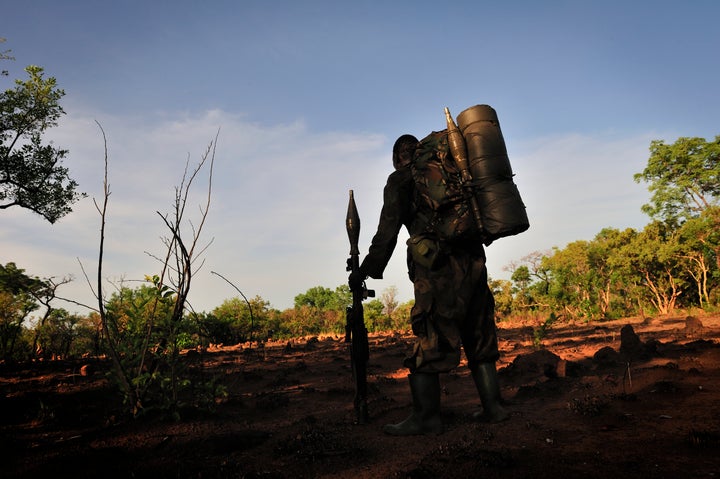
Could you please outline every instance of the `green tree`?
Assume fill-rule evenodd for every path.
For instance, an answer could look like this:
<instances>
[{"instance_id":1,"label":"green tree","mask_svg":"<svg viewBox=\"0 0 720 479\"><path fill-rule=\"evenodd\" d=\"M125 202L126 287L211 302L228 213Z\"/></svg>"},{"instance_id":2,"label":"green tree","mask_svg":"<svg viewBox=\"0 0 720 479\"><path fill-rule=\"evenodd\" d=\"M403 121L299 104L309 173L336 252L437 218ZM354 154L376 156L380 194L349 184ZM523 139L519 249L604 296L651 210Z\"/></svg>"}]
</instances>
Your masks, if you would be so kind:
<instances>
[{"instance_id":1,"label":"green tree","mask_svg":"<svg viewBox=\"0 0 720 479\"><path fill-rule=\"evenodd\" d=\"M513 311L514 295L514 289L511 281L500 279L501 280L489 279L488 283L491 290L492 290L495 302L495 314L501 318L505 318L511 315Z\"/></svg>"},{"instance_id":2,"label":"green tree","mask_svg":"<svg viewBox=\"0 0 720 479\"><path fill-rule=\"evenodd\" d=\"M588 252L589 265L593 269L595 277L595 292L600 313L603 318L617 317L633 313L632 303L628 301L628 296L631 296L632 281L628 281L623 273L622 260L618 256L623 247L630 242L636 233L631 227L621 231L614 228L603 228L589 245Z\"/></svg>"},{"instance_id":3,"label":"green tree","mask_svg":"<svg viewBox=\"0 0 720 479\"><path fill-rule=\"evenodd\" d=\"M285 310L281 312L280 317L283 328L288 337L299 337L308 334L314 334L318 331L314 330L318 322L315 320L311 310L308 306L296 307Z\"/></svg>"},{"instance_id":4,"label":"green tree","mask_svg":"<svg viewBox=\"0 0 720 479\"><path fill-rule=\"evenodd\" d=\"M670 146L659 140L651 141L650 151L651 155L643 172L633 175L636 182L644 181L650 184L648 188L652 194L650 203L643 206L643 211L653 218L668 221L676 221L698 216L701 211L717 202L720 195L720 136L716 136L714 141L709 142L702 138L681 137Z\"/></svg>"},{"instance_id":5,"label":"green tree","mask_svg":"<svg viewBox=\"0 0 720 479\"><path fill-rule=\"evenodd\" d=\"M49 127L56 126L59 118L65 113L59 103L65 92L58 88L54 77L44 78L42 67L29 66L25 69L29 77L26 81L16 80L16 87L0 93L0 210L16 206L28 209L40 215L52 223L72 211L71 206L85 195L77 192L78 183L69 177L68 169L61 164L69 151L56 148L50 143L43 143L43 135Z\"/></svg>"},{"instance_id":6,"label":"green tree","mask_svg":"<svg viewBox=\"0 0 720 479\"><path fill-rule=\"evenodd\" d=\"M513 262L507 268L511 273L511 278L517 289L513 307L516 312L521 308L524 312L530 310L544 309L550 307L550 288L552 279L551 274L546 263L548 257L553 253L549 251L535 251L521 258L520 262Z\"/></svg>"},{"instance_id":7,"label":"green tree","mask_svg":"<svg viewBox=\"0 0 720 479\"><path fill-rule=\"evenodd\" d=\"M533 306L533 302L530 291L530 286L532 283L532 278L529 269L527 265L518 265L511 275L511 280L514 285L513 292L515 296L514 300L510 303L510 307L514 309L513 305L521 309L526 309Z\"/></svg>"},{"instance_id":8,"label":"green tree","mask_svg":"<svg viewBox=\"0 0 720 479\"><path fill-rule=\"evenodd\" d=\"M720 207L715 206L706 208L698 217L687 219L679 229L678 234L679 247L677 253L684 267L695 286L695 291L698 303L701 308L711 303L710 296L710 291L713 286L717 286L718 263L720 250Z\"/></svg>"},{"instance_id":9,"label":"green tree","mask_svg":"<svg viewBox=\"0 0 720 479\"><path fill-rule=\"evenodd\" d=\"M623 262L626 258L618 258L618 253L635 238L635 231L631 229L623 231L611 228L604 228L590 241L580 240L572 242L562 249L556 248L554 254L546 258L545 263L551 274L552 281L550 291L555 310L562 310L564 315L570 317L582 317L588 320L604 318L628 311L623 302L618 303L615 299L622 296L627 290L627 285L632 284L623 274ZM611 308L617 308L619 312L612 312Z\"/></svg>"},{"instance_id":10,"label":"green tree","mask_svg":"<svg viewBox=\"0 0 720 479\"><path fill-rule=\"evenodd\" d=\"M614 257L621 248L630 242L633 236L634 230L621 231L611 228L604 228L590 241L580 240L572 242L562 249L556 249L553 255L546 258L545 265L550 270L552 281L550 292L555 310L562 310L566 317L583 318L587 320L606 318L612 315L611 308L619 306L615 299L620 295L625 283L621 271L621 266L615 262Z\"/></svg>"},{"instance_id":11,"label":"green tree","mask_svg":"<svg viewBox=\"0 0 720 479\"><path fill-rule=\"evenodd\" d=\"M92 312L85 316L81 316L73 328L74 336L73 342L70 349L70 355L74 357L89 355L97 356L101 354L102 350L101 343L101 332L102 328L100 322L100 318L97 312Z\"/></svg>"},{"instance_id":12,"label":"green tree","mask_svg":"<svg viewBox=\"0 0 720 479\"><path fill-rule=\"evenodd\" d=\"M150 284L145 284L133 289L122 287L109 298L104 305L104 347L107 352L111 347L118 358L117 366L122 375L116 371L114 378L120 387L127 405L134 415L152 409L174 413L179 404L177 393L189 386L177 357L185 339L193 330L192 323L185 318L179 320L174 316L178 297L170 288L160 284L159 276L147 277Z\"/></svg>"},{"instance_id":13,"label":"green tree","mask_svg":"<svg viewBox=\"0 0 720 479\"><path fill-rule=\"evenodd\" d=\"M30 314L39 308L38 298L46 288L47 284L38 278L25 275L25 270L17 267L15 263L10 262L5 265L0 264L0 357L7 359L16 356L18 346L23 330L23 324Z\"/></svg>"},{"instance_id":14,"label":"green tree","mask_svg":"<svg viewBox=\"0 0 720 479\"><path fill-rule=\"evenodd\" d=\"M131 335L144 336L149 328L162 328L164 324L168 322L172 311L172 304L168 301L173 298L168 296L164 297L165 301L158 301L157 287L149 284L144 284L135 288L131 288L123 286L113 293L106 303L105 307L112 322L113 332L122 335ZM149 318L153 318L153 325L146 324Z\"/></svg>"},{"instance_id":15,"label":"green tree","mask_svg":"<svg viewBox=\"0 0 720 479\"><path fill-rule=\"evenodd\" d=\"M390 328L393 330L407 332L411 330L411 315L412 309L415 303L414 298L397 306L391 316L391 321Z\"/></svg>"},{"instance_id":16,"label":"green tree","mask_svg":"<svg viewBox=\"0 0 720 479\"><path fill-rule=\"evenodd\" d=\"M556 249L553 255L546 258L545 265L550 270L552 279L550 290L553 309L562 310L568 317L592 319L597 313L593 299L595 284L594 272L589 263L589 241L580 240L569 243L564 249Z\"/></svg>"},{"instance_id":17,"label":"green tree","mask_svg":"<svg viewBox=\"0 0 720 479\"><path fill-rule=\"evenodd\" d=\"M6 291L15 294L26 293L35 298L40 295L43 289L47 287L46 283L38 278L26 275L24 269L18 268L14 262L10 262L5 265L0 264L0 290Z\"/></svg>"},{"instance_id":18,"label":"green tree","mask_svg":"<svg viewBox=\"0 0 720 479\"><path fill-rule=\"evenodd\" d=\"M369 332L378 332L390 329L390 316L384 314L384 305L380 299L375 298L364 303L363 306L364 319L366 327Z\"/></svg>"},{"instance_id":19,"label":"green tree","mask_svg":"<svg viewBox=\"0 0 720 479\"><path fill-rule=\"evenodd\" d=\"M340 311L344 311L346 307L352 305L352 292L350 289L348 284L340 284L335 290L335 299L336 303L333 307Z\"/></svg>"},{"instance_id":20,"label":"green tree","mask_svg":"<svg viewBox=\"0 0 720 479\"><path fill-rule=\"evenodd\" d=\"M335 293L332 289L321 286L310 287L305 293L297 294L294 299L294 304L296 308L306 306L313 308L319 311L331 309L337 307L338 299Z\"/></svg>"},{"instance_id":21,"label":"green tree","mask_svg":"<svg viewBox=\"0 0 720 479\"><path fill-rule=\"evenodd\" d=\"M216 329L211 342L229 344L235 344L247 341L252 335L254 327L254 316L244 299L238 297L234 297L223 301L221 305L215 308L212 312L212 316L217 320L212 323Z\"/></svg>"},{"instance_id":22,"label":"green tree","mask_svg":"<svg viewBox=\"0 0 720 479\"><path fill-rule=\"evenodd\" d=\"M80 326L82 319L80 316L70 313L64 309L61 308L57 309L53 309L46 319L45 323L39 323L36 327L36 337L37 345L40 350L43 357L47 359L55 357L69 357L75 342L81 333Z\"/></svg>"},{"instance_id":23,"label":"green tree","mask_svg":"<svg viewBox=\"0 0 720 479\"><path fill-rule=\"evenodd\" d=\"M7 360L15 358L18 352L18 347L23 329L23 323L30 312L34 310L37 306L32 299L23 294L19 295L14 295L7 291L0 290L0 358Z\"/></svg>"},{"instance_id":24,"label":"green tree","mask_svg":"<svg viewBox=\"0 0 720 479\"><path fill-rule=\"evenodd\" d=\"M631 240L620 250L619 255L623 262L624 272L628 279L638 285L644 294L641 299L648 300L659 314L668 314L673 311L683 290L684 282L681 266L678 261L678 245L676 229L667 223L656 221L649 224L639 233L633 236Z\"/></svg>"},{"instance_id":25,"label":"green tree","mask_svg":"<svg viewBox=\"0 0 720 479\"><path fill-rule=\"evenodd\" d=\"M303 330L304 334L333 333L339 334L344 333L346 308L352 303L352 295L347 285L340 285L334 290L321 286L316 286L309 289L304 293L299 294L294 298L295 314L293 318L294 323Z\"/></svg>"},{"instance_id":26,"label":"green tree","mask_svg":"<svg viewBox=\"0 0 720 479\"><path fill-rule=\"evenodd\" d=\"M200 321L201 327L207 330L214 327L215 331L210 340L211 342L229 344L234 344L253 339L267 340L279 331L279 326L275 320L277 312L270 307L270 303L258 295L247 301L238 297L227 299L219 306L214 309L209 317L205 319L207 324Z\"/></svg>"}]
</instances>

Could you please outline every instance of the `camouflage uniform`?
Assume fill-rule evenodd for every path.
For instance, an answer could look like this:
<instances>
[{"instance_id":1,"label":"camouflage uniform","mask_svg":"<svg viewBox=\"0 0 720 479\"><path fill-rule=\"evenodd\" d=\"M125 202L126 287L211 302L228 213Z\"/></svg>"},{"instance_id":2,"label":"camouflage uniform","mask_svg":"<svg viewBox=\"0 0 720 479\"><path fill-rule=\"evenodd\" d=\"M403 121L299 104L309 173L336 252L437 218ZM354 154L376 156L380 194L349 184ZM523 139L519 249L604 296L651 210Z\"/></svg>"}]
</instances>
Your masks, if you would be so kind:
<instances>
[{"instance_id":1,"label":"camouflage uniform","mask_svg":"<svg viewBox=\"0 0 720 479\"><path fill-rule=\"evenodd\" d=\"M350 288L357 288L367 276L380 279L396 245L399 230L404 224L410 235L408 242L408 270L415 289L415 304L411 313L412 328L417 338L413 353L404 363L410 370L408 377L413 403L410 415L401 423L384 425L383 432L397 436L440 433L443 429L440 407L441 391L438 373L450 371L460 363L461 347L465 350L472 377L480 395L483 412L474 414L474 418L496 422L507 419L509 415L502 406L495 362L499 357L494 319L494 300L487 283L484 250L481 241L459 242L466 235L444 236L438 233L438 214L429 212L425 206L423 186L431 186L424 193L442 192L446 185L427 175L427 184L415 184L424 144L411 135L402 135L393 146L393 161L396 171L390 175L384 190L384 202L377 230L368 253L358 271L351 273L349 280ZM458 231L462 217L455 212L444 218L443 231ZM452 243L441 243L438 238L455 238ZM431 135L432 140L442 140L443 135ZM429 154L440 157L440 148L436 153L432 149Z\"/></svg>"},{"instance_id":2,"label":"camouflage uniform","mask_svg":"<svg viewBox=\"0 0 720 479\"><path fill-rule=\"evenodd\" d=\"M404 364L413 372L448 372L459 364L461 344L468 360L468 365L472 370L478 363L495 362L499 357L498 346L494 316L494 298L488 286L484 252L482 245L472 247L459 246L440 248L441 254L432 270L416 264L414 282L415 304L411 312L413 331L418 337L412 356Z\"/></svg>"},{"instance_id":3,"label":"camouflage uniform","mask_svg":"<svg viewBox=\"0 0 720 479\"><path fill-rule=\"evenodd\" d=\"M480 241L467 244L439 245L439 253L431 269L414 261L408 250L408 263L409 275L414 284L415 304L411 312L412 330L418 338L412 356L404 361L411 372L426 373L448 372L458 365L461 357L460 348L464 348L471 369L477 364L485 362L496 362L499 356L494 315L494 298L488 286L484 250ZM425 220L417 215L414 206L414 181L409 167L402 167L390 175L384 190L384 202L377 231L360 269L365 274L375 279L382 279L382 274L395 248L399 231L404 224L411 236L419 234L425 230Z\"/></svg>"},{"instance_id":4,"label":"camouflage uniform","mask_svg":"<svg viewBox=\"0 0 720 479\"><path fill-rule=\"evenodd\" d=\"M403 225L411 232L414 213L413 201L414 191L414 182L410 166L406 165L396 170L388 177L383 196L383 205L376 234L373 238L368 254L363 261L360 268L364 274L375 279L382 279L384 271L392 255L396 245L399 232ZM408 255L408 269L412 271L411 259Z\"/></svg>"}]
</instances>

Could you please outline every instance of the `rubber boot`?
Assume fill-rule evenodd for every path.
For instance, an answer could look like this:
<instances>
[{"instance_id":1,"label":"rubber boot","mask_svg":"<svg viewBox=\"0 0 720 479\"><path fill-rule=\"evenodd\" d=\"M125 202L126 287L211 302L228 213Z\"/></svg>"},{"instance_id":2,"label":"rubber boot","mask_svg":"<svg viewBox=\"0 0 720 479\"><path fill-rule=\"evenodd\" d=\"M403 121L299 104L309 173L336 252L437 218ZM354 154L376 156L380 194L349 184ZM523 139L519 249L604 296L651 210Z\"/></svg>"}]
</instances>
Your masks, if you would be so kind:
<instances>
[{"instance_id":1,"label":"rubber boot","mask_svg":"<svg viewBox=\"0 0 720 479\"><path fill-rule=\"evenodd\" d=\"M472 372L472 376L480 396L483 408L483 412L478 412L473 415L474 419L481 420L487 422L500 422L509 418L509 414L505 408L501 405L501 397L497 373L494 361L486 363L480 363Z\"/></svg>"},{"instance_id":2,"label":"rubber boot","mask_svg":"<svg viewBox=\"0 0 720 479\"><path fill-rule=\"evenodd\" d=\"M443 431L440 412L440 388L439 375L435 373L428 374L424 373L415 373L408 376L410 385L413 403L412 411L409 417L400 423L385 425L383 429L385 433L396 436L420 435L425 434L439 434Z\"/></svg>"}]
</instances>

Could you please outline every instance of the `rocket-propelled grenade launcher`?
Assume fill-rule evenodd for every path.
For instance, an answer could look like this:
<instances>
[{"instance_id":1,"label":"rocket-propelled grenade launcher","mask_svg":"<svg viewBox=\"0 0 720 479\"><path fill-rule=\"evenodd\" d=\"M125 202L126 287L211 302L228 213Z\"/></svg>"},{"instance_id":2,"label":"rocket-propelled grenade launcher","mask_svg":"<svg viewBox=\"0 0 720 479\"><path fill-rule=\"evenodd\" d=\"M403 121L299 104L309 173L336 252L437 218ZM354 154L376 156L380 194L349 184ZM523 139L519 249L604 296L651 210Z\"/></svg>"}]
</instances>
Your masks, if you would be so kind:
<instances>
[{"instance_id":1,"label":"rocket-propelled grenade launcher","mask_svg":"<svg viewBox=\"0 0 720 479\"><path fill-rule=\"evenodd\" d=\"M348 306L346 312L346 334L345 341L350 343L352 369L356 388L354 400L354 406L356 413L357 424L366 424L369 419L367 405L367 365L369 358L368 334L364 321L364 313L362 301L369 297L374 297L375 293L373 290L368 290L364 282L361 286L352 290L353 301L352 306ZM349 191L349 201L346 219L346 227L350 244L350 256L347 261L346 271L354 272L359 271L359 249L360 219L354 199L353 190Z\"/></svg>"},{"instance_id":2,"label":"rocket-propelled grenade launcher","mask_svg":"<svg viewBox=\"0 0 720 479\"><path fill-rule=\"evenodd\" d=\"M458 168L460 172L463 194L471 210L478 231L482 232L484 230L482 217L479 205L477 199L473 193L473 179L469 169L467 148L464 137L455 123L449 110L446 106L444 110L446 118L448 139L448 146Z\"/></svg>"}]
</instances>

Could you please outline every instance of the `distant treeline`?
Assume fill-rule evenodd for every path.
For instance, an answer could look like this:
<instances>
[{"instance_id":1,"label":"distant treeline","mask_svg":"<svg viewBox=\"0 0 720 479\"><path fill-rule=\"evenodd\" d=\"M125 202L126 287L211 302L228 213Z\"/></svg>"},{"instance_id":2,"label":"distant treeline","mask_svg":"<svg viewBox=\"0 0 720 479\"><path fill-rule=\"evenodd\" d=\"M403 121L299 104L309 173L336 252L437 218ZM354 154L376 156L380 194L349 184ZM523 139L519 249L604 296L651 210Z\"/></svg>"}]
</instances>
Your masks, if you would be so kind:
<instances>
[{"instance_id":1,"label":"distant treeline","mask_svg":"<svg viewBox=\"0 0 720 479\"><path fill-rule=\"evenodd\" d=\"M720 207L704 209L702 214L675 227L660 221L651 222L642 231L605 228L591 241L577 241L551 251L533 253L510 265L511 280L489 280L495 294L497 321L526 317L556 317L560 319L590 321L640 315L669 314L678 309L716 310L720 299L720 269L718 264ZM237 297L228 299L210 312L186 312L177 337L179 348L283 339L322 334L345 335L345 308L351 304L351 294L346 284L334 289L318 286L296 296L294 307L281 311L259 296L247 300ZM28 276L12 262L0 267L0 359L47 358L103 354L102 327L98 313L79 315L51 306L58 287L51 282ZM151 284L132 288L122 287L108 299L106 309L116 329L128 337L143 337L147 334L148 315L154 315L153 326L159 332L170 317L171 307L159 308L155 302L157 291ZM408 330L412 301L399 304L396 298L397 288L391 287L364 304L365 320L369 331ZM32 315L44 306L42 317Z\"/></svg>"},{"instance_id":2,"label":"distant treeline","mask_svg":"<svg viewBox=\"0 0 720 479\"><path fill-rule=\"evenodd\" d=\"M604 228L591 240L579 240L550 251L534 252L509 265L511 280L489 280L495 296L498 321L514 317L533 317L591 321L638 315L670 314L677 308L715 310L720 302L720 142L719 135L713 142L698 138L681 138L669 145L657 140L651 143L648 164L644 171L635 175L635 180L648 183L651 199L642 209L652 220L641 230ZM318 285L296 296L293 308L279 311L258 295L253 299L230 298L210 312L185 311L181 324L172 323L172 340L181 348L326 334L344 335L346 307L351 304L352 296L346 284L332 289ZM103 353L103 328L98 314L78 315L56 307L58 291L68 280L41 279L27 274L12 262L0 267L0 359L97 354ZM107 300L106 309L112 334L118 334L130 341L166 341L162 336L164 324L172 320L173 296L165 285L159 293L157 284L149 282L136 288L121 287ZM365 319L369 331L408 330L412 301L398 305L396 287L389 287L377 298L365 302ZM40 317L32 315L38 311L44 311Z\"/></svg>"}]
</instances>

